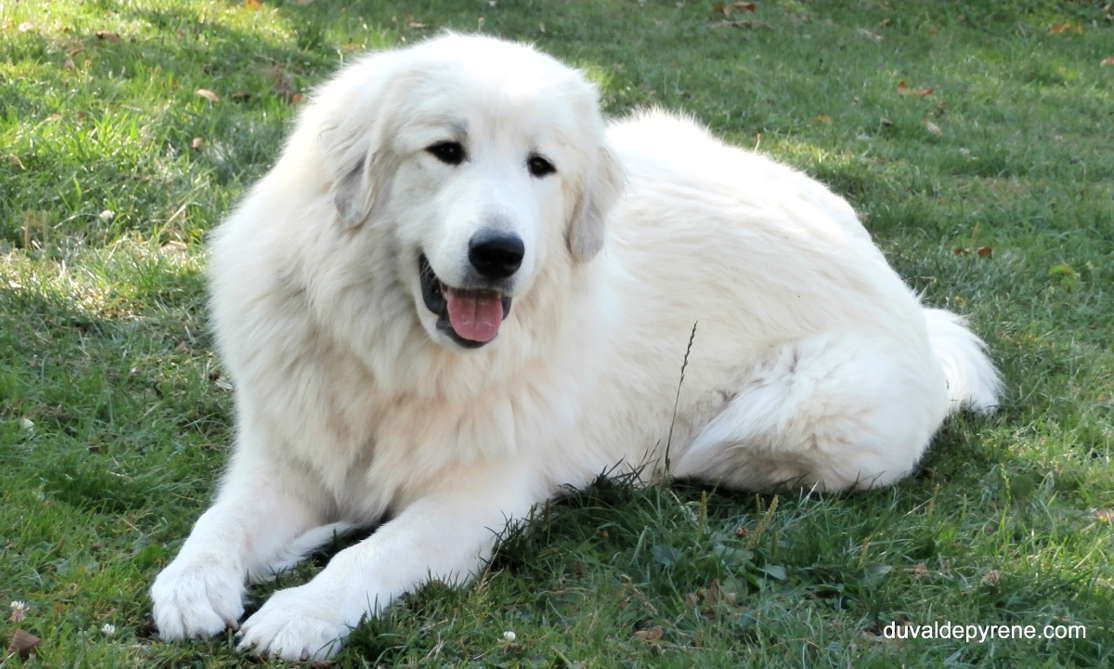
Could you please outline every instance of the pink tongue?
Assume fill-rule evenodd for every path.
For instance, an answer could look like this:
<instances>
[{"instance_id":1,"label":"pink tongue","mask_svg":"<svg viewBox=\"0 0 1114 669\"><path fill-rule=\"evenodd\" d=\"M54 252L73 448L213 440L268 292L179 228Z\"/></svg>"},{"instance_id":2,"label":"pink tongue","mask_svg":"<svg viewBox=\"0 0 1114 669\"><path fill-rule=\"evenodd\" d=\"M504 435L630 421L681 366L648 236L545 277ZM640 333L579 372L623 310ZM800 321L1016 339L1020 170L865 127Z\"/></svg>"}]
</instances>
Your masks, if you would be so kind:
<instances>
[{"instance_id":1,"label":"pink tongue","mask_svg":"<svg viewBox=\"0 0 1114 669\"><path fill-rule=\"evenodd\" d=\"M500 297L497 293L482 291L461 291L445 287L445 292L450 323L454 331L463 339L480 342L488 342L496 336L503 318L503 309Z\"/></svg>"}]
</instances>

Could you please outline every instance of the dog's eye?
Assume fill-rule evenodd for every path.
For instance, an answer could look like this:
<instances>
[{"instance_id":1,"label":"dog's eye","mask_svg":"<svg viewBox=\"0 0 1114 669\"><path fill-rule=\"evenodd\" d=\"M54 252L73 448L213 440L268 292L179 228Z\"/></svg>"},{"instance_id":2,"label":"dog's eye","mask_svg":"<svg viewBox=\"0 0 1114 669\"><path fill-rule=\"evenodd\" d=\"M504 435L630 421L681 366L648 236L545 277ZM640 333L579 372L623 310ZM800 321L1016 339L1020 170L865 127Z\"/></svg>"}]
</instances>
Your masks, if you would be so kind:
<instances>
[{"instance_id":1,"label":"dog's eye","mask_svg":"<svg viewBox=\"0 0 1114 669\"><path fill-rule=\"evenodd\" d=\"M426 151L445 163L451 165L458 165L462 163L466 157L464 149L460 143L452 141L444 141L432 145L426 148Z\"/></svg>"},{"instance_id":2,"label":"dog's eye","mask_svg":"<svg viewBox=\"0 0 1114 669\"><path fill-rule=\"evenodd\" d=\"M527 164L529 172L535 177L540 178L552 173L556 172L555 166L549 161L537 154L532 154L528 159Z\"/></svg>"}]
</instances>

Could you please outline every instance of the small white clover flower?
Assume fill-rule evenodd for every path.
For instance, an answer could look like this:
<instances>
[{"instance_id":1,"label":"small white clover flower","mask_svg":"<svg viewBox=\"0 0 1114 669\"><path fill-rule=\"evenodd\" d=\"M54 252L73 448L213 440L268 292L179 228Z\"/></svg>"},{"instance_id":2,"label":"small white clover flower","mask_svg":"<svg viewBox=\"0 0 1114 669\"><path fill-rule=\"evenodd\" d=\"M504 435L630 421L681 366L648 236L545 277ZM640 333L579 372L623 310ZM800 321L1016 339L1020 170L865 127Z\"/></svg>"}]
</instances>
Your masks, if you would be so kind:
<instances>
[{"instance_id":1,"label":"small white clover flower","mask_svg":"<svg viewBox=\"0 0 1114 669\"><path fill-rule=\"evenodd\" d=\"M509 630L503 632L503 640L509 643L512 643L516 641L517 637L516 632Z\"/></svg>"},{"instance_id":2,"label":"small white clover flower","mask_svg":"<svg viewBox=\"0 0 1114 669\"><path fill-rule=\"evenodd\" d=\"M113 636L116 631L115 625L109 623L105 623L101 628L101 633L105 636Z\"/></svg>"},{"instance_id":3,"label":"small white clover flower","mask_svg":"<svg viewBox=\"0 0 1114 669\"><path fill-rule=\"evenodd\" d=\"M26 602L21 600L16 600L11 602L10 603L11 614L10 617L10 621L17 622L22 621L26 616L30 608Z\"/></svg>"},{"instance_id":4,"label":"small white clover flower","mask_svg":"<svg viewBox=\"0 0 1114 669\"><path fill-rule=\"evenodd\" d=\"M25 431L33 431L35 424L33 421L26 417L22 417L20 420L20 427ZM16 602L11 603L14 605Z\"/></svg>"},{"instance_id":5,"label":"small white clover flower","mask_svg":"<svg viewBox=\"0 0 1114 669\"><path fill-rule=\"evenodd\" d=\"M97 218L102 222L109 222L113 220L116 216L116 212L110 209L106 209L101 211Z\"/></svg>"}]
</instances>

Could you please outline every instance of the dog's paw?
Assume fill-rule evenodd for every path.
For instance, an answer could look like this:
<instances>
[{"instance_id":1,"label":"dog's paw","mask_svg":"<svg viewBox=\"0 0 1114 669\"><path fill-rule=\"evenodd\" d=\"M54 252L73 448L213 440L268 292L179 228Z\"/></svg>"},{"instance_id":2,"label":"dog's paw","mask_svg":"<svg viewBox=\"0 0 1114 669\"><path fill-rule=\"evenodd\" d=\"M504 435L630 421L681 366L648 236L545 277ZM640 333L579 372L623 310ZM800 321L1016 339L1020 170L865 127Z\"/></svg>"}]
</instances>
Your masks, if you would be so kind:
<instances>
[{"instance_id":1,"label":"dog's paw","mask_svg":"<svg viewBox=\"0 0 1114 669\"><path fill-rule=\"evenodd\" d=\"M208 637L219 633L227 627L235 628L243 610L243 577L239 569L216 556L195 558L185 561L178 558L159 574L149 592L153 602L153 615L161 638L165 640Z\"/></svg>"},{"instance_id":2,"label":"dog's paw","mask_svg":"<svg viewBox=\"0 0 1114 669\"><path fill-rule=\"evenodd\" d=\"M351 629L344 619L335 602L323 601L312 592L310 584L277 592L241 626L239 649L259 656L298 661L328 661L340 650Z\"/></svg>"}]
</instances>

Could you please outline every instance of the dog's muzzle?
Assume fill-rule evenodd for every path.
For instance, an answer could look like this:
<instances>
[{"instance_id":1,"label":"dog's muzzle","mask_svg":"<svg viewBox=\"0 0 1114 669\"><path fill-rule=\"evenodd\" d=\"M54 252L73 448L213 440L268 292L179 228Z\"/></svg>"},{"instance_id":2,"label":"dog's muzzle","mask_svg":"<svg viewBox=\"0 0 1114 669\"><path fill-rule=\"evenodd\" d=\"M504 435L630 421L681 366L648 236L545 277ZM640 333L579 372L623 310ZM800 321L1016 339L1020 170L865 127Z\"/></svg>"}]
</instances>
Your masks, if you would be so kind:
<instances>
[{"instance_id":1,"label":"dog's muzzle","mask_svg":"<svg viewBox=\"0 0 1114 669\"><path fill-rule=\"evenodd\" d=\"M496 290L455 288L447 285L437 277L425 255L421 254L418 260L422 296L425 306L438 317L436 325L438 330L445 333L458 345L465 348L479 348L491 341L497 336L500 325L510 312L512 298Z\"/></svg>"}]
</instances>

